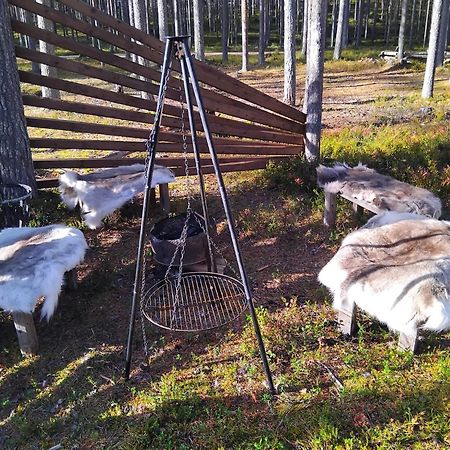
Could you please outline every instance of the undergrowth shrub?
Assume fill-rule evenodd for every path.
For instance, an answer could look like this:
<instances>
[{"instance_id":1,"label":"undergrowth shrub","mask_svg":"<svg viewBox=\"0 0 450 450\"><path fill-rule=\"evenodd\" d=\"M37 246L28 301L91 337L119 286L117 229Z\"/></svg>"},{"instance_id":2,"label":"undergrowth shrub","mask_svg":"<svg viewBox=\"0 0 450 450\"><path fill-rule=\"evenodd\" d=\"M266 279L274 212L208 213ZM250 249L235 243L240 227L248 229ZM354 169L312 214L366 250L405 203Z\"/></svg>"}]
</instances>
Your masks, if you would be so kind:
<instances>
[{"instance_id":1,"label":"undergrowth shrub","mask_svg":"<svg viewBox=\"0 0 450 450\"><path fill-rule=\"evenodd\" d=\"M361 162L383 174L392 176L399 180L430 190L440 197L445 207L449 207L448 199L450 194L450 125L447 121L436 124L428 124L412 123L390 126L346 129L326 134L322 136L320 164L331 165L340 161L352 166ZM265 175L271 187L275 187L285 190L300 190L307 193L313 193L316 186L316 175L314 167L303 157L298 157L276 164L270 164L266 170Z\"/></svg>"}]
</instances>

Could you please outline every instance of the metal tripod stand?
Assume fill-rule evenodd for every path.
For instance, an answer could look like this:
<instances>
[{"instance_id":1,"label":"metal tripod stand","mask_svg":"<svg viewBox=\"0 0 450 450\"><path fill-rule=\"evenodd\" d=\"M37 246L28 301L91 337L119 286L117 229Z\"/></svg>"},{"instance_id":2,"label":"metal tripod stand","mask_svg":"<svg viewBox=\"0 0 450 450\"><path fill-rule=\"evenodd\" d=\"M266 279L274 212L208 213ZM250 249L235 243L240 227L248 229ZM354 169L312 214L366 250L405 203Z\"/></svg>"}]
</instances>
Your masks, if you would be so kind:
<instances>
[{"instance_id":1,"label":"metal tripod stand","mask_svg":"<svg viewBox=\"0 0 450 450\"><path fill-rule=\"evenodd\" d=\"M223 206L239 271L246 303L249 309L261 356L269 390L275 394L275 389L264 345L253 302L249 283L239 247L234 221L212 137L208 124L205 110L188 43L189 36L167 37L161 76L161 81L153 128L147 143L148 158L146 164L146 179L135 275L135 279L129 325L126 357L125 378L129 378L131 365L133 337L137 302L139 297L143 295L143 277L144 249L147 232L147 221L152 177L154 168L159 129L160 129L165 93L170 73L171 62L174 55L179 59L189 120L197 173L200 181L200 190L203 212L206 219L208 218L205 193L201 168L201 161L200 152L196 143L197 136L195 125L192 94L189 85L191 86L195 99L218 185ZM210 253L211 260L208 264L214 273L215 267L214 258Z\"/></svg>"}]
</instances>

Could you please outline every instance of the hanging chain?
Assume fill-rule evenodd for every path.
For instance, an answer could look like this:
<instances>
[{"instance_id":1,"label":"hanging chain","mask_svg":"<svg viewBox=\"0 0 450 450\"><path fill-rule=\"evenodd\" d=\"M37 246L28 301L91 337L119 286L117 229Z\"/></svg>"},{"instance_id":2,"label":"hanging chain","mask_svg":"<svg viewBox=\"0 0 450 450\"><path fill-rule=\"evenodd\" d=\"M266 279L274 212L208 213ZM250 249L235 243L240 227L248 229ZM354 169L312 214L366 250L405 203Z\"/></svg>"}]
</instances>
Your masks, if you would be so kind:
<instances>
[{"instance_id":1,"label":"hanging chain","mask_svg":"<svg viewBox=\"0 0 450 450\"><path fill-rule=\"evenodd\" d=\"M149 353L148 346L148 342L143 311L144 309L144 303L146 279L146 261L145 248L144 251L142 266L141 291L140 296L140 319L143 338L144 352L146 359L146 364L148 361ZM162 116L163 101L168 86L172 63L172 58L170 58L167 74L163 82L161 95L162 99L160 97L155 113L155 117ZM144 166L144 182L146 183L148 179L147 174L150 158L150 151L151 143L155 141L156 128L154 125L145 144L147 151ZM155 147L153 151L157 151Z\"/></svg>"}]
</instances>

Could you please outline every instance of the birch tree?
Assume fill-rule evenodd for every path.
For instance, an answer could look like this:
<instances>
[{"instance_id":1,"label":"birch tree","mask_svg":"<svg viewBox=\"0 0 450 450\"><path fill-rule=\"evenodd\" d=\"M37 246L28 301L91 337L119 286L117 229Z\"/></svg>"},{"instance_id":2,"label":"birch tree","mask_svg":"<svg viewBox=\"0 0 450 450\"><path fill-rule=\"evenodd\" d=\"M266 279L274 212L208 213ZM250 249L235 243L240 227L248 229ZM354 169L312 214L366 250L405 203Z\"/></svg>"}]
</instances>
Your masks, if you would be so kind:
<instances>
[{"instance_id":1,"label":"birch tree","mask_svg":"<svg viewBox=\"0 0 450 450\"><path fill-rule=\"evenodd\" d=\"M205 60L204 39L204 28L203 9L203 0L193 0L194 26L194 37L195 55L198 60L203 61Z\"/></svg>"},{"instance_id":2,"label":"birch tree","mask_svg":"<svg viewBox=\"0 0 450 450\"><path fill-rule=\"evenodd\" d=\"M242 35L242 66L241 71L244 72L248 71L248 7L247 0L241 0L241 13Z\"/></svg>"},{"instance_id":3,"label":"birch tree","mask_svg":"<svg viewBox=\"0 0 450 450\"><path fill-rule=\"evenodd\" d=\"M308 38L307 70L305 88L305 112L307 116L306 125L305 148L305 155L308 161L312 162L318 160L320 153L320 146L322 111L323 80L325 42L326 21L327 9L327 0L316 0L311 2Z\"/></svg>"},{"instance_id":4,"label":"birch tree","mask_svg":"<svg viewBox=\"0 0 450 450\"><path fill-rule=\"evenodd\" d=\"M437 55L439 35L439 31L442 17L442 12L443 0L434 0L433 4L430 31L429 43L428 47L426 68L425 70L424 81L422 91L422 98L429 98L433 96L434 82L434 78L436 66Z\"/></svg>"},{"instance_id":5,"label":"birch tree","mask_svg":"<svg viewBox=\"0 0 450 450\"><path fill-rule=\"evenodd\" d=\"M296 7L297 5L296 0L284 0L284 102L290 105L294 105L296 98L296 47L295 43L296 29Z\"/></svg>"},{"instance_id":6,"label":"birch tree","mask_svg":"<svg viewBox=\"0 0 450 450\"><path fill-rule=\"evenodd\" d=\"M0 99L0 136L0 183L24 183L35 189L36 185L33 166L20 89L20 84L14 48L13 36L10 24L9 10L7 0L0 0L0 43Z\"/></svg>"},{"instance_id":7,"label":"birch tree","mask_svg":"<svg viewBox=\"0 0 450 450\"><path fill-rule=\"evenodd\" d=\"M307 49L308 34L309 14L308 12L309 8L309 4L311 0L304 0L303 5L303 16L302 37L302 47L301 52L302 56L306 57Z\"/></svg>"},{"instance_id":8,"label":"birch tree","mask_svg":"<svg viewBox=\"0 0 450 450\"><path fill-rule=\"evenodd\" d=\"M47 31L53 32L53 22L48 19L38 15L37 20L38 27ZM46 97L54 99L60 99L60 94L59 90L42 86L41 89L42 97ZM40 64L41 75L53 77L57 77L57 72L56 68L45 64ZM39 51L50 55L54 55L54 46L44 41L39 41ZM50 7L50 0L37 0L37 2L45 6Z\"/></svg>"}]
</instances>

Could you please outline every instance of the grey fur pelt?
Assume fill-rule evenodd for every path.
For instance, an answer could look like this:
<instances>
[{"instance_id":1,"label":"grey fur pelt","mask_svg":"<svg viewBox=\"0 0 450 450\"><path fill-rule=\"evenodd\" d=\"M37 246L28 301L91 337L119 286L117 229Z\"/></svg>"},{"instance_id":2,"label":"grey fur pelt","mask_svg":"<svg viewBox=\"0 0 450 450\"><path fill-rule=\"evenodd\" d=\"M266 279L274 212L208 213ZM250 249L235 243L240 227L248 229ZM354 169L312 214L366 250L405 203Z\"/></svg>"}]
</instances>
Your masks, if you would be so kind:
<instances>
[{"instance_id":1,"label":"grey fur pelt","mask_svg":"<svg viewBox=\"0 0 450 450\"><path fill-rule=\"evenodd\" d=\"M427 190L397 180L391 177L383 175L361 164L353 168L343 164L337 164L332 167L327 167L320 165L317 169L317 180L319 186L332 193L340 193L346 196L373 204L381 210L414 213L436 218L440 218L442 207L440 199Z\"/></svg>"},{"instance_id":2,"label":"grey fur pelt","mask_svg":"<svg viewBox=\"0 0 450 450\"><path fill-rule=\"evenodd\" d=\"M79 204L81 208L83 218L89 228L94 229L101 226L103 219L132 199L136 195L144 190L145 183L144 170L145 166L141 164L135 164L116 168L96 171L86 175L82 175L72 171L68 171L61 175L59 179L60 183L59 187L62 200L71 210ZM155 165L152 180L152 188L159 184L169 183L175 181L175 176L171 170L163 166Z\"/></svg>"},{"instance_id":3,"label":"grey fur pelt","mask_svg":"<svg viewBox=\"0 0 450 450\"><path fill-rule=\"evenodd\" d=\"M83 260L87 246L83 233L79 230L62 225L53 225L39 228L10 228L0 231L0 308L9 311L17 311L31 313L34 309L37 301L42 295L45 299L41 312L41 317L50 318L55 310L63 281L64 273L74 268Z\"/></svg>"},{"instance_id":4,"label":"grey fur pelt","mask_svg":"<svg viewBox=\"0 0 450 450\"><path fill-rule=\"evenodd\" d=\"M343 241L339 250L320 272L318 278L320 282L330 289L334 297L333 306L339 310L351 310L352 304L356 305L394 330L412 335L419 329L442 331L450 328L450 223L417 215L411 215L405 220L401 213L386 213L380 222L373 221L370 228L362 228L348 235Z\"/></svg>"}]
</instances>

